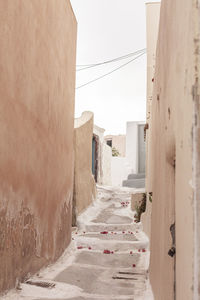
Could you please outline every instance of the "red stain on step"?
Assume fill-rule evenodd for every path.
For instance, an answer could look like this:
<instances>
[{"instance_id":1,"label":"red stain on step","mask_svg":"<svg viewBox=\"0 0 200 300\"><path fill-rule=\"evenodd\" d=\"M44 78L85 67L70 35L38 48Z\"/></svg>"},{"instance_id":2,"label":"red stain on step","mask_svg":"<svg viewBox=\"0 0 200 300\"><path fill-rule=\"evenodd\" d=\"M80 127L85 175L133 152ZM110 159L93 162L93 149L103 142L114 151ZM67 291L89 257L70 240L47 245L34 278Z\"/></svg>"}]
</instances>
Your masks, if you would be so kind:
<instances>
[{"instance_id":1,"label":"red stain on step","mask_svg":"<svg viewBox=\"0 0 200 300\"><path fill-rule=\"evenodd\" d=\"M110 254L112 252L109 250L104 250L104 252L102 253L106 254Z\"/></svg>"}]
</instances>

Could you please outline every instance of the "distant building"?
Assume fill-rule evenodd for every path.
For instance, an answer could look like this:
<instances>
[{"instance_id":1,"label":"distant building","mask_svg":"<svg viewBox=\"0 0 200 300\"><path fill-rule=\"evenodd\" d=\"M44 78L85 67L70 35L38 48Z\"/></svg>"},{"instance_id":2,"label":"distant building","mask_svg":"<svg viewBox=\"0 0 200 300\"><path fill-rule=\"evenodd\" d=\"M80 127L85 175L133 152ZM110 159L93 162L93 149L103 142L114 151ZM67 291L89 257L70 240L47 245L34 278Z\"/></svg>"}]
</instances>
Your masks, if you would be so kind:
<instances>
[{"instance_id":1,"label":"distant building","mask_svg":"<svg viewBox=\"0 0 200 300\"><path fill-rule=\"evenodd\" d=\"M106 135L104 139L107 145L114 149L115 149L119 152L119 156L121 157L125 157L126 151L126 135Z\"/></svg>"},{"instance_id":2,"label":"distant building","mask_svg":"<svg viewBox=\"0 0 200 300\"><path fill-rule=\"evenodd\" d=\"M143 188L145 184L145 151L144 132L145 122L136 122L127 122L127 127L125 139L125 156L112 157L112 165L111 169L112 185L115 186L120 186L124 185L125 186L139 188ZM106 136L106 140L114 149L115 143L114 136ZM117 147L115 147L118 151Z\"/></svg>"}]
</instances>

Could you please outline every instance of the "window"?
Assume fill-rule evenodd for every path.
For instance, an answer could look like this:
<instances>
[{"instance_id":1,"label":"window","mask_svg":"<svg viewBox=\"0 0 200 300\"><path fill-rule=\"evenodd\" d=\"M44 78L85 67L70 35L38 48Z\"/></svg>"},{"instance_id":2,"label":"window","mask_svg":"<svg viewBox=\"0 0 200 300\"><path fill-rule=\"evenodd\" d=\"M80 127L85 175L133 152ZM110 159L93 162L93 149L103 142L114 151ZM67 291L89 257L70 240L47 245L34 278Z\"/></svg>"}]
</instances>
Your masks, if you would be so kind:
<instances>
[{"instance_id":1,"label":"window","mask_svg":"<svg viewBox=\"0 0 200 300\"><path fill-rule=\"evenodd\" d=\"M108 146L112 147L112 139L108 140L106 142Z\"/></svg>"}]
</instances>

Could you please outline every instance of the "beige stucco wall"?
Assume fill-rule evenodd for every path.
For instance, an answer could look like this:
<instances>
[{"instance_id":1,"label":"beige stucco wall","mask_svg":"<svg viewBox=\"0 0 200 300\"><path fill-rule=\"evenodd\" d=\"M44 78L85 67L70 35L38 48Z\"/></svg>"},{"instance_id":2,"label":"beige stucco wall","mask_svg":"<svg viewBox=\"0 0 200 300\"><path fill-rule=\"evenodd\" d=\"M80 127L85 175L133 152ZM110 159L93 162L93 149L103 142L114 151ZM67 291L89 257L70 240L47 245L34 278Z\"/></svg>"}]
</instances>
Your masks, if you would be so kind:
<instances>
[{"instance_id":1,"label":"beige stucco wall","mask_svg":"<svg viewBox=\"0 0 200 300\"><path fill-rule=\"evenodd\" d=\"M71 240L71 207L73 187L73 131L74 109L76 34L76 21L70 6L70 2L65 0L36 0L32 1L12 0L0 1L0 135L1 139L0 150L0 292L15 286L16 280L22 280L27 273L31 274L35 272L41 267L55 260L60 256Z\"/></svg>"},{"instance_id":2,"label":"beige stucco wall","mask_svg":"<svg viewBox=\"0 0 200 300\"><path fill-rule=\"evenodd\" d=\"M152 145L152 109L153 87L153 79L155 74L156 52L159 25L160 13L160 2L146 3L146 23L147 45L147 94L146 117L146 123L148 124L148 128L146 131L146 185L147 199L146 212L142 215L141 220L143 224L143 228L146 234L150 237L151 227L151 221L152 205L149 199L149 195L152 191L152 180L153 178L151 174L153 161L151 156L152 156L151 150L153 150Z\"/></svg>"},{"instance_id":3,"label":"beige stucco wall","mask_svg":"<svg viewBox=\"0 0 200 300\"><path fill-rule=\"evenodd\" d=\"M85 209L92 203L96 196L96 187L93 175L92 174L92 148L93 126L93 112L84 112L80 118L75 119L74 141L75 157L74 180L74 186L73 209L73 225L77 224L76 223L76 217Z\"/></svg>"},{"instance_id":4,"label":"beige stucco wall","mask_svg":"<svg viewBox=\"0 0 200 300\"><path fill-rule=\"evenodd\" d=\"M194 129L197 125L199 100L197 92L199 88L199 83L197 79L199 48L199 27L195 26L199 21L199 2L183 0L162 0L160 22L160 26L156 60L156 71L154 85L152 113L152 129L151 158L153 162L150 172L153 196L152 210L151 251L150 274L151 282L156 300L174 300L174 281L177 300L199 299L197 286L194 269L195 264L194 255L196 248L194 241L194 231L196 224L194 217L194 197L193 164L197 162L196 155L193 150ZM176 254L174 258L168 257L168 251L171 247L172 243L170 231L170 226L174 221L176 225ZM196 98L197 107L193 104Z\"/></svg>"},{"instance_id":5,"label":"beige stucco wall","mask_svg":"<svg viewBox=\"0 0 200 300\"><path fill-rule=\"evenodd\" d=\"M105 141L112 139L112 147L117 149L118 150L120 155L118 156L123 157L125 157L126 153L126 135L108 135L106 136L105 137Z\"/></svg>"}]
</instances>

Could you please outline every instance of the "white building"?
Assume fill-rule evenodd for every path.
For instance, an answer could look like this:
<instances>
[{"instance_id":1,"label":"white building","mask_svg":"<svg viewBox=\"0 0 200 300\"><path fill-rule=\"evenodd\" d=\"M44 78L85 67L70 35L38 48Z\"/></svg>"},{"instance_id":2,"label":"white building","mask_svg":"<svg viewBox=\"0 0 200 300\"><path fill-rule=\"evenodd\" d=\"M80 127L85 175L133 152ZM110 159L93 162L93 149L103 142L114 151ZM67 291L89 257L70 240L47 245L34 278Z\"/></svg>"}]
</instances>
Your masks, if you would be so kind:
<instances>
[{"instance_id":1,"label":"white building","mask_svg":"<svg viewBox=\"0 0 200 300\"><path fill-rule=\"evenodd\" d=\"M145 171L145 151L144 132L145 122L127 122L126 137L126 153L125 157L112 157L111 175L112 181L112 186L122 186L123 182L128 180L127 185L131 184L130 180L136 180L136 187L140 187L144 183Z\"/></svg>"}]
</instances>

